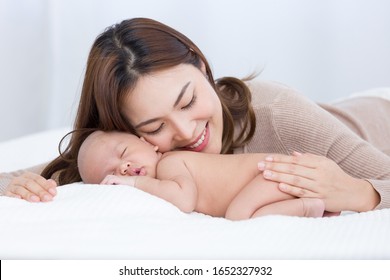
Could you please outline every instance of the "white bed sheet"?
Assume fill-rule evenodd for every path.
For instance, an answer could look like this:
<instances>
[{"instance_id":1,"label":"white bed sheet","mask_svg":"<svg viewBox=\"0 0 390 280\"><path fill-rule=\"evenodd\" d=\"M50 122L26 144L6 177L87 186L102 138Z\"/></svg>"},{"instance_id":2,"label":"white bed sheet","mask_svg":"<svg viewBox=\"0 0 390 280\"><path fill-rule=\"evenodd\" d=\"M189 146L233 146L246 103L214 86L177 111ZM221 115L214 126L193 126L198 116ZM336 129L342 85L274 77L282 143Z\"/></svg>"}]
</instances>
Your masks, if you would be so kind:
<instances>
[{"instance_id":1,"label":"white bed sheet","mask_svg":"<svg viewBox=\"0 0 390 280\"><path fill-rule=\"evenodd\" d=\"M347 213L339 217L319 218L304 218L280 216L268 216L250 220L234 222L197 213L185 214L167 202L128 186L103 186L75 183L58 188L58 194L53 202L45 203L31 203L14 198L0 197L0 259L7 259L390 259L390 209L373 211L364 213ZM58 141L68 129L60 129L0 143L0 171L7 171L25 167L47 161L56 155Z\"/></svg>"},{"instance_id":2,"label":"white bed sheet","mask_svg":"<svg viewBox=\"0 0 390 280\"><path fill-rule=\"evenodd\" d=\"M304 218L280 216L268 216L250 220L234 222L197 213L185 214L169 203L133 188L125 186L104 186L74 184L61 187L55 201L48 203L31 203L6 197L0 197L0 210L2 214L0 220L0 259L164 259L390 259L390 209L357 214L351 214L329 218Z\"/></svg>"}]
</instances>

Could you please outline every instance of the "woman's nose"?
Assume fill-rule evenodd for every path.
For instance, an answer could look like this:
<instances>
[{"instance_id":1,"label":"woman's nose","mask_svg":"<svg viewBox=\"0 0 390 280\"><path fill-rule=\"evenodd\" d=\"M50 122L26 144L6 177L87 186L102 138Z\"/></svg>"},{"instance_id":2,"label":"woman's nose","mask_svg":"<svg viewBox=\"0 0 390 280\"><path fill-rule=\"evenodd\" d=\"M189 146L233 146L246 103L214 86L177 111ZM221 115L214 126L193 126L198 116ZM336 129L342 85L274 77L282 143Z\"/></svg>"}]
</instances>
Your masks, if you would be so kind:
<instances>
[{"instance_id":1,"label":"woman's nose","mask_svg":"<svg viewBox=\"0 0 390 280\"><path fill-rule=\"evenodd\" d=\"M186 122L182 120L183 121L179 121L174 124L175 134L174 138L178 141L189 140L190 140L193 138L194 130L194 126L190 124L192 123L190 122Z\"/></svg>"}]
</instances>

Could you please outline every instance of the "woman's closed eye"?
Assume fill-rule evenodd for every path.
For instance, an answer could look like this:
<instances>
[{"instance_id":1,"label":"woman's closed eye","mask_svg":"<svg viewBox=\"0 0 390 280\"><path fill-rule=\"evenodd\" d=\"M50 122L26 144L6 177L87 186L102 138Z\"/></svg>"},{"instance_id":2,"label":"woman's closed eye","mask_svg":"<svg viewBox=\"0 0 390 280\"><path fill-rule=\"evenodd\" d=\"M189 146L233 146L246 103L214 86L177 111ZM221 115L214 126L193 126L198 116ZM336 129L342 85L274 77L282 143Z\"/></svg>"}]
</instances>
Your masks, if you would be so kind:
<instances>
[{"instance_id":1,"label":"woman's closed eye","mask_svg":"<svg viewBox=\"0 0 390 280\"><path fill-rule=\"evenodd\" d=\"M184 106L179 109L183 110L187 110L193 107L196 102L197 98L198 97L194 94L189 102ZM148 135L155 135L162 131L165 125L165 123L161 123L159 127L157 129L150 131L145 131L144 133Z\"/></svg>"},{"instance_id":2,"label":"woman's closed eye","mask_svg":"<svg viewBox=\"0 0 390 280\"><path fill-rule=\"evenodd\" d=\"M159 127L156 129L152 131L144 132L145 134L152 135L158 134L163 128L165 124L163 123L161 123Z\"/></svg>"},{"instance_id":3,"label":"woman's closed eye","mask_svg":"<svg viewBox=\"0 0 390 280\"><path fill-rule=\"evenodd\" d=\"M189 103L186 105L180 108L183 110L187 110L191 108L195 103L197 98L198 97L194 94L191 99Z\"/></svg>"}]
</instances>

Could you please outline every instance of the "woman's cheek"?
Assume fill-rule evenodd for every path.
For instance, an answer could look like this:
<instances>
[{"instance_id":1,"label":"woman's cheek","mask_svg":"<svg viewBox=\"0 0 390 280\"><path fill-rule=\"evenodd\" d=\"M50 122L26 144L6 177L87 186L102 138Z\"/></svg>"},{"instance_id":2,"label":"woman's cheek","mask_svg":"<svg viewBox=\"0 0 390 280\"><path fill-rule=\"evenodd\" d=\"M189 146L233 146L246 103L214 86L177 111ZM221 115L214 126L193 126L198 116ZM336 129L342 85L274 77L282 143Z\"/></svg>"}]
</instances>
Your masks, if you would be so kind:
<instances>
[{"instance_id":1,"label":"woman's cheek","mask_svg":"<svg viewBox=\"0 0 390 280\"><path fill-rule=\"evenodd\" d=\"M158 147L158 151L164 153L170 151L171 151L171 144L170 140L168 140L162 137L153 137L143 136L146 140L154 146L156 146Z\"/></svg>"}]
</instances>

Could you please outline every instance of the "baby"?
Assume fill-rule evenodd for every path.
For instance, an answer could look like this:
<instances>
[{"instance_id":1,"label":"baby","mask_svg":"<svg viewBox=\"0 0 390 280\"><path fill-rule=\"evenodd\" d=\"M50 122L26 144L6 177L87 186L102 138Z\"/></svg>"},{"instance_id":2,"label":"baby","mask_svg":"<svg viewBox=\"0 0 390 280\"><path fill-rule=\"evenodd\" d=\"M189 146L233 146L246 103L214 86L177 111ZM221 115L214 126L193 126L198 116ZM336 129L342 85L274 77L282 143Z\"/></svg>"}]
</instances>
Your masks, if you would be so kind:
<instances>
[{"instance_id":1,"label":"baby","mask_svg":"<svg viewBox=\"0 0 390 280\"><path fill-rule=\"evenodd\" d=\"M265 154L234 154L228 155L200 153L187 151L175 151L162 154L158 152L158 148L132 134L120 132L109 132L95 131L85 140L80 149L78 157L78 166L81 177L84 183L101 184L123 184L132 186L161 198L173 204L183 211L188 213L194 211L217 217L223 217L233 220L238 220L273 214L309 217L323 217L325 205L322 200L313 198L299 198L293 197L278 190L277 183L265 180L257 168L257 162L264 160Z\"/></svg>"}]
</instances>

